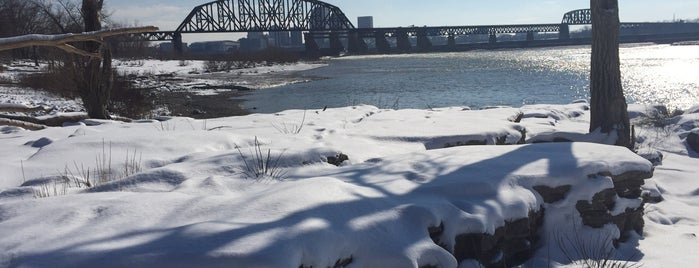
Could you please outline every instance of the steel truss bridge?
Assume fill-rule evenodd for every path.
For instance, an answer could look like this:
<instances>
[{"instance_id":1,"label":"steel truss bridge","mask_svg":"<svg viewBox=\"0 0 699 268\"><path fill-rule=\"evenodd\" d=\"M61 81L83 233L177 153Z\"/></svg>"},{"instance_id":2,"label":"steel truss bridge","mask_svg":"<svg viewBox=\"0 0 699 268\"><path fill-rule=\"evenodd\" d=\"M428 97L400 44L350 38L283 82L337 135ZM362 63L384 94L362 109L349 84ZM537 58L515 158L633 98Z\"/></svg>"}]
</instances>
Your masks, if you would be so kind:
<instances>
[{"instance_id":1,"label":"steel truss bridge","mask_svg":"<svg viewBox=\"0 0 699 268\"><path fill-rule=\"evenodd\" d=\"M346 50L353 52L364 52L368 49L365 39L373 37L378 53L389 53L392 48L387 38L395 38L395 48L399 51L408 51L412 48L411 38L418 40L416 45L419 50L431 50L432 44L429 37L448 37L448 46L456 46L456 36L488 35L490 44L496 44L498 34L527 34L527 41L534 41L536 33L558 33L558 40L570 40L570 25L591 25L591 11L587 9L574 10L563 15L562 23L546 24L499 25L462 26L414 27L379 28L358 29L353 25L339 7L317 0L218 0L195 7L176 30L146 33L140 35L146 41L173 41L176 50L182 51L182 34L205 33L227 33L292 31L305 32L305 43L307 51L318 51L320 48L317 41L321 39L329 40L330 49L334 53ZM659 32L670 23L621 23L622 29L654 29ZM695 31L699 35L699 24L693 24Z\"/></svg>"}]
</instances>

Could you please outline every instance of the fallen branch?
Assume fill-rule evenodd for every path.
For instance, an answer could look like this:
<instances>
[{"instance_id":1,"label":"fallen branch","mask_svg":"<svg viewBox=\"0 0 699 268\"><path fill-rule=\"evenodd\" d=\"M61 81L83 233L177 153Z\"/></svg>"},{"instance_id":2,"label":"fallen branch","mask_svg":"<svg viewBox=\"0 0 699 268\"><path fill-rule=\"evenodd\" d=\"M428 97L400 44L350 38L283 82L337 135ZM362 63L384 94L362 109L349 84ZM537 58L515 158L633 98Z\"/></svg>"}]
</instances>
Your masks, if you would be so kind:
<instances>
[{"instance_id":1,"label":"fallen branch","mask_svg":"<svg viewBox=\"0 0 699 268\"><path fill-rule=\"evenodd\" d=\"M51 110L40 106L36 107L30 107L19 105L14 106L10 106L8 105L4 106L0 103L0 113L25 113L44 112L48 112Z\"/></svg>"},{"instance_id":2,"label":"fallen branch","mask_svg":"<svg viewBox=\"0 0 699 268\"><path fill-rule=\"evenodd\" d=\"M41 119L35 117L27 116L14 115L0 114L0 119L31 123L34 124L47 126L58 127L62 126L68 122L79 122L88 118L86 114L65 115L49 117Z\"/></svg>"},{"instance_id":3,"label":"fallen branch","mask_svg":"<svg viewBox=\"0 0 699 268\"><path fill-rule=\"evenodd\" d=\"M10 126L19 127L28 130L33 130L31 131L46 129L47 127L48 126L17 120L2 118L0 118L0 126Z\"/></svg>"},{"instance_id":4,"label":"fallen branch","mask_svg":"<svg viewBox=\"0 0 699 268\"><path fill-rule=\"evenodd\" d=\"M101 57L99 53L88 52L75 47L68 43L93 41L101 43L104 38L113 36L158 31L158 27L148 26L147 27L127 28L112 29L74 34L71 33L67 34L51 35L33 34L21 36L5 38L0 38L0 51L9 50L33 46L46 46L59 48L67 52L84 56L99 58Z\"/></svg>"}]
</instances>

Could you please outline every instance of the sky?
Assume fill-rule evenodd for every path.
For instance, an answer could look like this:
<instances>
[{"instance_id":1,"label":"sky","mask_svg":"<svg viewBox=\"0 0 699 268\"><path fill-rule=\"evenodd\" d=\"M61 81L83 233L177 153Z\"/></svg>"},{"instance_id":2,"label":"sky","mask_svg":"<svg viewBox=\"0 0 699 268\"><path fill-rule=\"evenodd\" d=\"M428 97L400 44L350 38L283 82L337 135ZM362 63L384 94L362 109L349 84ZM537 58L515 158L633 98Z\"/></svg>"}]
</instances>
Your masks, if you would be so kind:
<instances>
[{"instance_id":1,"label":"sky","mask_svg":"<svg viewBox=\"0 0 699 268\"><path fill-rule=\"evenodd\" d=\"M425 0L326 0L326 2L340 7L355 25L357 16L374 16L375 27L393 27L415 25L420 26L516 24L541 23L559 23L566 12L589 7L589 0ZM207 3L214 0L106 0L107 7L112 13L112 17L115 21L131 25L151 25L159 27L163 30L174 30L195 6ZM673 19L692 19L699 18L699 0L619 0L621 20L625 22L646 22L669 21Z\"/></svg>"}]
</instances>

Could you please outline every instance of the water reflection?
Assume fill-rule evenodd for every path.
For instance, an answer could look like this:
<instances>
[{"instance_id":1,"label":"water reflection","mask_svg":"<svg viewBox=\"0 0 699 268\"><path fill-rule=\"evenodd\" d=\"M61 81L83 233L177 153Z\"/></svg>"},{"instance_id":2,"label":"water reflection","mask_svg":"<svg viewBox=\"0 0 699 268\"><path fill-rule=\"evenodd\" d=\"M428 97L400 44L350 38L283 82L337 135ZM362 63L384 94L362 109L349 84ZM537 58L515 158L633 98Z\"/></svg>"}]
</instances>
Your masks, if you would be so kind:
<instances>
[{"instance_id":1,"label":"water reflection","mask_svg":"<svg viewBox=\"0 0 699 268\"><path fill-rule=\"evenodd\" d=\"M305 72L304 75L327 77L323 80L258 91L245 97L248 101L244 104L246 108L257 107L256 112L275 112L288 109L315 109L325 107L337 107L365 103L387 108L422 108L452 106L469 106L475 108L492 105L520 106L525 104L542 103L562 104L577 99L589 99L589 71L590 47L566 47L558 48L407 55L392 55L349 57L332 60L329 67ZM663 103L672 108L687 108L699 102L699 77L694 72L699 66L699 46L648 45L644 46L625 46L620 50L622 62L622 80L629 102L650 103Z\"/></svg>"}]
</instances>

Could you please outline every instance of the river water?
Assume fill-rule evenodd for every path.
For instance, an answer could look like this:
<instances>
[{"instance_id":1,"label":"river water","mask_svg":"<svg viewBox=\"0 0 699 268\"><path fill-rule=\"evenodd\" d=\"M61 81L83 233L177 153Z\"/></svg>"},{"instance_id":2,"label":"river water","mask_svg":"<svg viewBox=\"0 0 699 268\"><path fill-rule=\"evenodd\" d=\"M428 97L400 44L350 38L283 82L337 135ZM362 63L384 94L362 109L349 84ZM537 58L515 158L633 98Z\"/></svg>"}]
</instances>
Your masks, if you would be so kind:
<instances>
[{"instance_id":1,"label":"river water","mask_svg":"<svg viewBox=\"0 0 699 268\"><path fill-rule=\"evenodd\" d=\"M452 106L467 106L475 109L497 105L518 107L523 105L540 103L563 104L579 99L589 99L589 64L591 50L589 46L569 47L424 54L344 57L330 60L327 67L303 72L299 75L323 79L252 92L243 96L243 107L253 112L270 113L290 109L321 109L325 107L337 107L360 104L369 104L384 108L428 108ZM660 103L672 108L687 108L699 103L699 46L641 45L621 47L622 77L625 92L630 103Z\"/></svg>"}]
</instances>

